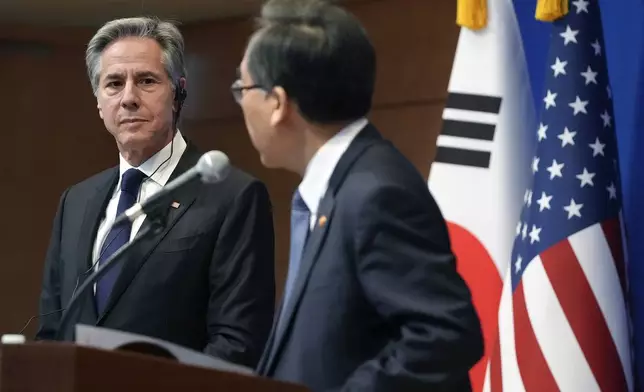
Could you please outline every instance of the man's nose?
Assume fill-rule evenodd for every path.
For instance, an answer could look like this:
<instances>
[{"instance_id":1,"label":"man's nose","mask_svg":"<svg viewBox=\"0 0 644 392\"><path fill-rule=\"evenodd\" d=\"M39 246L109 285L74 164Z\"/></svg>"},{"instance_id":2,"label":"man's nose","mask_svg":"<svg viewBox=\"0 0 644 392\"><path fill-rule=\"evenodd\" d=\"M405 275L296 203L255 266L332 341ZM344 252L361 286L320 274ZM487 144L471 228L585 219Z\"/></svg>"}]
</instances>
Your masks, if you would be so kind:
<instances>
[{"instance_id":1,"label":"man's nose","mask_svg":"<svg viewBox=\"0 0 644 392\"><path fill-rule=\"evenodd\" d=\"M122 99L121 104L123 108L130 109L135 109L139 107L140 99L138 90L134 82L128 81L124 87Z\"/></svg>"}]
</instances>

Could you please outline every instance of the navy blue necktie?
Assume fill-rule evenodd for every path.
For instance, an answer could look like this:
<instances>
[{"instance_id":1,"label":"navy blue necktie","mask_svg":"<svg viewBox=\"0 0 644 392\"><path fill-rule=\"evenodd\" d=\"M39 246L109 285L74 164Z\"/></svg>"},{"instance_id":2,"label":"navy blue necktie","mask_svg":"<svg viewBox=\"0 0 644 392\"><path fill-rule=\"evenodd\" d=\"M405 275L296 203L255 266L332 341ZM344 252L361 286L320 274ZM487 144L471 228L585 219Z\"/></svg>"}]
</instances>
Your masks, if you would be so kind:
<instances>
[{"instance_id":1,"label":"navy blue necktie","mask_svg":"<svg viewBox=\"0 0 644 392\"><path fill-rule=\"evenodd\" d=\"M294 284L297 279L304 247L310 230L310 212L299 192L300 191L295 191L292 199L291 214L290 252L287 279L283 296L282 307L282 315L291 297ZM280 313L280 319L278 322L278 330L282 322Z\"/></svg>"},{"instance_id":2,"label":"navy blue necktie","mask_svg":"<svg viewBox=\"0 0 644 392\"><path fill-rule=\"evenodd\" d=\"M129 169L122 174L121 187L116 217L135 204L142 182L147 175L136 169ZM100 253L99 266L106 261L120 248L129 242L131 233L132 226L131 222L127 221L117 226L113 226L104 241ZM115 282L119 274L121 263L116 264L97 282L96 289L96 298L97 310L99 315L103 312L113 288Z\"/></svg>"}]
</instances>

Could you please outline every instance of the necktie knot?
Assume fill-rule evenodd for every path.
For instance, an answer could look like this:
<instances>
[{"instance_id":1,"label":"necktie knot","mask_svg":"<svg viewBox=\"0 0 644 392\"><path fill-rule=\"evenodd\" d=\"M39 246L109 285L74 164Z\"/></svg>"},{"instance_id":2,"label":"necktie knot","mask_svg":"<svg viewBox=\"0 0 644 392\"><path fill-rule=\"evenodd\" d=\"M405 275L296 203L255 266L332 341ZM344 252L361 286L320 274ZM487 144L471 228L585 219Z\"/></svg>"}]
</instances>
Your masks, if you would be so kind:
<instances>
[{"instance_id":1,"label":"necktie knot","mask_svg":"<svg viewBox=\"0 0 644 392\"><path fill-rule=\"evenodd\" d=\"M292 200L292 210L295 212L310 212L299 191L299 190L295 192L294 193Z\"/></svg>"},{"instance_id":2,"label":"necktie knot","mask_svg":"<svg viewBox=\"0 0 644 392\"><path fill-rule=\"evenodd\" d=\"M142 172L137 169L129 169L123 173L121 183L121 191L128 193L128 194L136 197L138 195L141 185L143 181L147 176Z\"/></svg>"}]
</instances>

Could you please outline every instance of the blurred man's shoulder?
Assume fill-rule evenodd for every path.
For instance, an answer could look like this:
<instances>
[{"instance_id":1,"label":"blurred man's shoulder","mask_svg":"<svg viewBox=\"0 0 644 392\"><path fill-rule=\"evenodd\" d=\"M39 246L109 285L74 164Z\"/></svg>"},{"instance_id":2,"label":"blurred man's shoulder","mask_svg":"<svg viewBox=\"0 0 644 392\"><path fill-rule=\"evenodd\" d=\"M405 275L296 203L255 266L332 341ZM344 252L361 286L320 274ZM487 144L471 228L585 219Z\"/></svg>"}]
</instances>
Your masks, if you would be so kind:
<instances>
[{"instance_id":1,"label":"blurred man's shoulder","mask_svg":"<svg viewBox=\"0 0 644 392\"><path fill-rule=\"evenodd\" d=\"M115 175L119 167L114 166L92 175L84 179L69 186L69 193L85 193L89 191L95 191L106 185L109 182L116 178Z\"/></svg>"},{"instance_id":2,"label":"blurred man's shoulder","mask_svg":"<svg viewBox=\"0 0 644 392\"><path fill-rule=\"evenodd\" d=\"M249 191L252 193L258 192L263 193L268 193L267 187L265 183L257 177L245 170L233 165L231 165L229 173L225 180L205 188L205 192L212 192L216 193L223 192L234 198L241 194L245 193Z\"/></svg>"}]
</instances>

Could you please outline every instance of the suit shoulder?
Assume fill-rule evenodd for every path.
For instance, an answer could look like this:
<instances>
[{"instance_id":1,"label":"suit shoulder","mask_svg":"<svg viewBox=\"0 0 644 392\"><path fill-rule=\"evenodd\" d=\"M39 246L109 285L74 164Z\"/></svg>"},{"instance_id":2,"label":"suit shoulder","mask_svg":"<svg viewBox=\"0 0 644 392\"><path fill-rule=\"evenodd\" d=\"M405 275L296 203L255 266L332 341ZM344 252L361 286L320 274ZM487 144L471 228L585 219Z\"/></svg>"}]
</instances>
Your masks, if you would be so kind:
<instances>
[{"instance_id":1,"label":"suit shoulder","mask_svg":"<svg viewBox=\"0 0 644 392\"><path fill-rule=\"evenodd\" d=\"M117 167L111 167L104 170L87 178L68 187L67 192L72 195L77 194L85 194L87 191L94 190L99 187L103 186L108 182L114 179Z\"/></svg>"},{"instance_id":2,"label":"suit shoulder","mask_svg":"<svg viewBox=\"0 0 644 392\"><path fill-rule=\"evenodd\" d=\"M391 143L387 141L383 141L366 150L362 156L356 160L345 181L348 186L354 185L361 188L366 194L378 188L389 187L402 187L414 193L429 194L429 190L426 181L416 167Z\"/></svg>"},{"instance_id":3,"label":"suit shoulder","mask_svg":"<svg viewBox=\"0 0 644 392\"><path fill-rule=\"evenodd\" d=\"M388 201L395 203L405 203L409 208L427 212L433 216L443 218L439 207L428 186L427 181L417 168L390 142L384 141L376 144L363 153L355 162L341 186L336 196L336 200L340 203L352 206L361 206L368 209L376 200L378 204ZM356 212L354 207L352 214Z\"/></svg>"},{"instance_id":4,"label":"suit shoulder","mask_svg":"<svg viewBox=\"0 0 644 392\"><path fill-rule=\"evenodd\" d=\"M245 171L235 166L231 166L231 170L226 179L207 188L210 195L215 196L219 198L225 195L224 198L231 202L244 194L249 197L250 193L255 194L259 193L268 197L268 191L266 186L262 181Z\"/></svg>"},{"instance_id":5,"label":"suit shoulder","mask_svg":"<svg viewBox=\"0 0 644 392\"><path fill-rule=\"evenodd\" d=\"M250 186L256 186L265 187L265 185L262 181L245 171L237 167L232 166L229 174L224 182L227 186L238 191L242 191Z\"/></svg>"},{"instance_id":6,"label":"suit shoulder","mask_svg":"<svg viewBox=\"0 0 644 392\"><path fill-rule=\"evenodd\" d=\"M247 172L235 166L231 166L230 172L226 180L232 183L237 184L240 186L246 186L255 182L261 182L259 179Z\"/></svg>"},{"instance_id":7,"label":"suit shoulder","mask_svg":"<svg viewBox=\"0 0 644 392\"><path fill-rule=\"evenodd\" d=\"M383 142L376 145L368 150L357 160L341 187L336 199L339 203L350 207L343 210L352 221L358 221L365 216L379 216L380 211L390 205L397 205L394 213L401 219L412 219L415 223L424 222L417 217L422 216L431 221L433 225L426 224L426 228L432 228L435 236L440 234L444 244L449 244L444 217L423 176L417 168L398 150L391 143ZM436 231L437 226L440 230Z\"/></svg>"}]
</instances>

